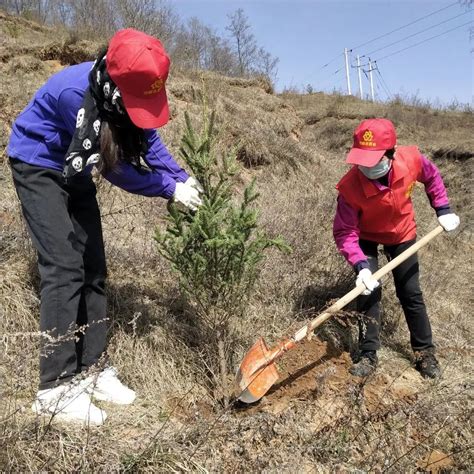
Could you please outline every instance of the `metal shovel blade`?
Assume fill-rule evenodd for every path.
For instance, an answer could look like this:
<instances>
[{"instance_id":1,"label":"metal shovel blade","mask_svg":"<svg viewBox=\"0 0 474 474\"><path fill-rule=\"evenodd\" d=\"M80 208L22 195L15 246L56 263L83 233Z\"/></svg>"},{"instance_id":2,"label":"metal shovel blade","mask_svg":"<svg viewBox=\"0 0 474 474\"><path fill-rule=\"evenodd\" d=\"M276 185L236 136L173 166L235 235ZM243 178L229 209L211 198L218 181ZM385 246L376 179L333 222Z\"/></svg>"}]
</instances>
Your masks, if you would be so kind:
<instances>
[{"instance_id":1,"label":"metal shovel blade","mask_svg":"<svg viewBox=\"0 0 474 474\"><path fill-rule=\"evenodd\" d=\"M263 338L259 338L247 353L242 361L236 376L238 399L246 404L254 403L262 398L276 381L279 377L276 366L273 362L269 362L269 351Z\"/></svg>"}]
</instances>

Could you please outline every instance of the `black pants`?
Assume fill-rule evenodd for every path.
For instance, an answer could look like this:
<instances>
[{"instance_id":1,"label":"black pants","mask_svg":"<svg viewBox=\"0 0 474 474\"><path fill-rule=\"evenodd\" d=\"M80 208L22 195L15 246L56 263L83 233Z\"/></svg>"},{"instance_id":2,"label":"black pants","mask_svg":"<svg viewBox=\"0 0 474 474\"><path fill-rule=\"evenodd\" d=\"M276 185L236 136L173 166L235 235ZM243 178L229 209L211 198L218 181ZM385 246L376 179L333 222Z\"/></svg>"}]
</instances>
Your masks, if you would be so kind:
<instances>
[{"instance_id":1,"label":"black pants","mask_svg":"<svg viewBox=\"0 0 474 474\"><path fill-rule=\"evenodd\" d=\"M40 360L40 389L50 388L70 380L73 376L97 362L105 350L107 332L105 286L106 268L100 215L96 198L96 188L90 176L75 178L65 186L60 172L31 165L11 158L10 162L15 185L32 242L37 251L41 285L40 330L53 337L53 341L47 337L42 338ZM83 327L82 331L77 331L78 327Z\"/></svg>"},{"instance_id":2,"label":"black pants","mask_svg":"<svg viewBox=\"0 0 474 474\"><path fill-rule=\"evenodd\" d=\"M392 271L397 295L403 309L410 334L410 340L413 350L418 351L433 348L431 328L419 282L419 267L417 254L414 254L398 266ZM359 346L361 350L378 350L380 346L379 334L381 321L380 316L381 286L367 296L361 295L357 301L357 310L363 314L359 326ZM370 269L374 274L378 268L378 254L377 250L378 244L370 241L359 240L360 247L368 258ZM415 239L395 245L384 246L384 250L389 260L393 259L414 243Z\"/></svg>"}]
</instances>

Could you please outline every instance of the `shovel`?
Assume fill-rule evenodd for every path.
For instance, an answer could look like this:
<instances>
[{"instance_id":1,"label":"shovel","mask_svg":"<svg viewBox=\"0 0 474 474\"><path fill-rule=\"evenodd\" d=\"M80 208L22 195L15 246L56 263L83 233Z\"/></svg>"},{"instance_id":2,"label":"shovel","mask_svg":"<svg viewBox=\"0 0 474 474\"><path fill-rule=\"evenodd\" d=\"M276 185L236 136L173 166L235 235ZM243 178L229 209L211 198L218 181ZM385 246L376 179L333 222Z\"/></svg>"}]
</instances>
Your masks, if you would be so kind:
<instances>
[{"instance_id":1,"label":"shovel","mask_svg":"<svg viewBox=\"0 0 474 474\"><path fill-rule=\"evenodd\" d=\"M237 393L237 398L244 403L253 403L261 399L279 378L278 372L274 362L286 352L294 348L298 342L302 341L306 337L310 337L315 329L357 297L366 289L365 284L360 284L338 300L324 312L297 331L293 337L279 341L273 348L269 349L263 338L259 338L243 358L236 377ZM443 232L443 226L438 226L425 236L373 274L374 279L379 280L389 272L415 253L437 235Z\"/></svg>"}]
</instances>

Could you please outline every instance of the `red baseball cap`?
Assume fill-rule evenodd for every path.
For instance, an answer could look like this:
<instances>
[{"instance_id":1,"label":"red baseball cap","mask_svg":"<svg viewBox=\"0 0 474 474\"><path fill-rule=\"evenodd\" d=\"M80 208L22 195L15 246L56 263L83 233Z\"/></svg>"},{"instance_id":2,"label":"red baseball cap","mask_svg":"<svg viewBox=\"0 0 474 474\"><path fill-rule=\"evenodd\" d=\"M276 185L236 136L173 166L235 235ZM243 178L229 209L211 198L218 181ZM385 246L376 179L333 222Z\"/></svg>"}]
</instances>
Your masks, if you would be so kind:
<instances>
[{"instance_id":1,"label":"red baseball cap","mask_svg":"<svg viewBox=\"0 0 474 474\"><path fill-rule=\"evenodd\" d=\"M108 73L119 89L127 112L134 124L141 128L157 128L166 124L169 119L169 110L165 87L165 83L169 72L170 60L163 46L159 40L142 32L130 28L118 31L112 38L109 44L106 57L106 65Z\"/></svg>"},{"instance_id":2,"label":"red baseball cap","mask_svg":"<svg viewBox=\"0 0 474 474\"><path fill-rule=\"evenodd\" d=\"M361 165L368 167L375 166L384 155L386 150L394 148L396 144L396 132L393 123L387 119L377 118L375 119L368 119L361 122L354 132L354 139L353 146L346 159L346 163Z\"/></svg>"}]
</instances>

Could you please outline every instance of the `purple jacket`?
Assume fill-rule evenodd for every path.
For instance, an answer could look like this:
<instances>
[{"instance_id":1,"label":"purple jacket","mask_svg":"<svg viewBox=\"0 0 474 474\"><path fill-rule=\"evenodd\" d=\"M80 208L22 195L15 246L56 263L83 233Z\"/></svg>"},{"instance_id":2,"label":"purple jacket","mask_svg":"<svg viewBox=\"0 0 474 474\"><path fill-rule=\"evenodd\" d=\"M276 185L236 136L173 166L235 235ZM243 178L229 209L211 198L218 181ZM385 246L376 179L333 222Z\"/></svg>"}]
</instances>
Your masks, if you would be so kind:
<instances>
[{"instance_id":1,"label":"purple jacket","mask_svg":"<svg viewBox=\"0 0 474 474\"><path fill-rule=\"evenodd\" d=\"M7 150L8 156L38 166L63 171L65 156L75 130L76 116L82 104L84 93L88 85L88 75L93 63L87 62L66 68L53 76L36 92L34 97L14 122ZM189 176L175 161L159 138L156 130L145 130L149 148L145 158L154 169L150 172L140 173L131 165L121 161L118 169L103 176L113 184L129 192L146 196L160 196L168 199L173 195L177 181L184 182ZM91 173L91 167L84 172Z\"/></svg>"},{"instance_id":2,"label":"purple jacket","mask_svg":"<svg viewBox=\"0 0 474 474\"><path fill-rule=\"evenodd\" d=\"M357 211L351 207L340 194L338 197L337 208L333 226L333 234L338 248L340 252L351 265L358 271L362 268L368 268L367 258L363 252L359 245L359 220ZM426 192L429 198L431 205L435 210L438 216L451 212L446 190L441 176L436 166L425 156L421 155L422 165L422 170L420 182L424 184ZM374 183L380 191L386 187L377 180L374 180ZM388 178L390 182L391 173L390 169Z\"/></svg>"}]
</instances>

